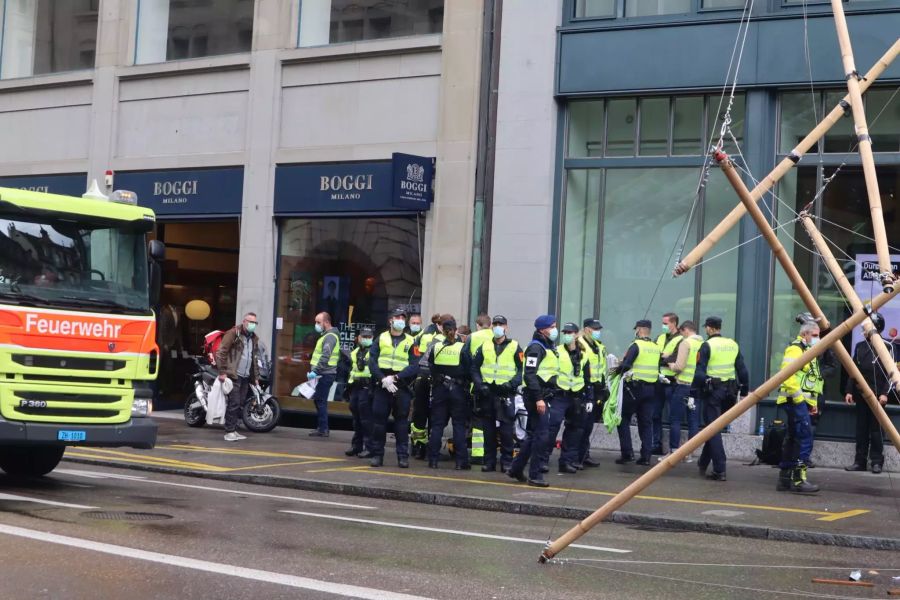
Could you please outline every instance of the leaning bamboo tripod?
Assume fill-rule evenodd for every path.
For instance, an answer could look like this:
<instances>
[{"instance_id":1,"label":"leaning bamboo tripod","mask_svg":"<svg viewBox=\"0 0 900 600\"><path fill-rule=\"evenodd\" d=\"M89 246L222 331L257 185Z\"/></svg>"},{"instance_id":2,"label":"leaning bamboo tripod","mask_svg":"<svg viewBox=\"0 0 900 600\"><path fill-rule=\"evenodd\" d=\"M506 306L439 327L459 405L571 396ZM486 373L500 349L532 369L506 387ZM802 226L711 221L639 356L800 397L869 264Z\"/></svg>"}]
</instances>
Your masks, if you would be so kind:
<instances>
[{"instance_id":1,"label":"leaning bamboo tripod","mask_svg":"<svg viewBox=\"0 0 900 600\"><path fill-rule=\"evenodd\" d=\"M713 156L742 201L706 238L675 267L676 276L688 271L738 222L745 212L750 214L809 311L824 331L831 326L757 203L845 113L852 112L864 172L880 272L877 276L884 290L866 306L857 296L841 271L823 238L808 215L801 215L801 221L853 309L852 316L836 326L816 344L783 368L755 390L593 513L545 548L539 562L546 562L645 489L742 414L749 410L812 360L832 348L846 370L857 381L867 403L900 452L900 435L868 386L840 340L860 324L895 386L900 386L900 373L879 335L872 335L873 327L869 315L900 293L900 287L892 270L870 139L861 95L900 53L899 38L863 79L857 74L841 0L831 0L849 93L816 128L812 130L784 160L750 192L727 155L719 148L713 152Z\"/></svg>"}]
</instances>

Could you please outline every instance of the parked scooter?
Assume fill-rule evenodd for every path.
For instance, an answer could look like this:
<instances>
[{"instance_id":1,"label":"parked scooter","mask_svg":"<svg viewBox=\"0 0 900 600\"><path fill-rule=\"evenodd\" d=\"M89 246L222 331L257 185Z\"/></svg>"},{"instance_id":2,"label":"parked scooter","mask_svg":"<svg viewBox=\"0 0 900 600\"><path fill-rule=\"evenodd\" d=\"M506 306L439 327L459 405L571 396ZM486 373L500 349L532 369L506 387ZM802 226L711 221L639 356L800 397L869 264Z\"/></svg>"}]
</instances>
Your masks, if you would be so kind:
<instances>
[{"instance_id":1,"label":"parked scooter","mask_svg":"<svg viewBox=\"0 0 900 600\"><path fill-rule=\"evenodd\" d=\"M242 405L241 418L248 430L259 433L269 432L276 427L280 417L281 411L279 402L270 392L272 364L265 349L260 345L258 365L260 379L259 386L251 384ZM218 375L218 370L203 357L193 357L196 368L191 378L192 393L185 403L184 414L186 424L191 427L203 427L206 423L206 412L208 404L208 396Z\"/></svg>"}]
</instances>

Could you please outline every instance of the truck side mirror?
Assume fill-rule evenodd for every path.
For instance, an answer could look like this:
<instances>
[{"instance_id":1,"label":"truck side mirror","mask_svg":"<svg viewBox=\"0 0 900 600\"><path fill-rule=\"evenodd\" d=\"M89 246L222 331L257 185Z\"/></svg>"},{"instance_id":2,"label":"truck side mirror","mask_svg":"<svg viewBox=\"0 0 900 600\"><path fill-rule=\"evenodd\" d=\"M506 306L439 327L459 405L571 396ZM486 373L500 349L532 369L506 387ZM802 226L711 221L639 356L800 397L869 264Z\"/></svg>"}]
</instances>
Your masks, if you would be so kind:
<instances>
[{"instance_id":1,"label":"truck side mirror","mask_svg":"<svg viewBox=\"0 0 900 600\"><path fill-rule=\"evenodd\" d=\"M161 262L165 260L165 247L164 243L158 240L151 240L149 243L149 254L151 259L156 262Z\"/></svg>"}]
</instances>

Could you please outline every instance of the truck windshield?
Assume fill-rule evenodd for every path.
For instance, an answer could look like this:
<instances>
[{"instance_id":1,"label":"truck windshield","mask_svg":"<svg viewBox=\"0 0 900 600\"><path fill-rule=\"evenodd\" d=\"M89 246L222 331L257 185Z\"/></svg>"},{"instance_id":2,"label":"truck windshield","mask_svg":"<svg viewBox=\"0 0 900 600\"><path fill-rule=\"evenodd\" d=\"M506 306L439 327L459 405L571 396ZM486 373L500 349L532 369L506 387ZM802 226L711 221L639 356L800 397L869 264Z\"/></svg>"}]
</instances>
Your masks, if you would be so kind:
<instances>
[{"instance_id":1,"label":"truck windshield","mask_svg":"<svg viewBox=\"0 0 900 600\"><path fill-rule=\"evenodd\" d=\"M0 215L0 302L56 308L76 308L87 311L139 314L149 314L147 262L144 233L126 223L121 224L80 222L53 218L47 215Z\"/></svg>"}]
</instances>

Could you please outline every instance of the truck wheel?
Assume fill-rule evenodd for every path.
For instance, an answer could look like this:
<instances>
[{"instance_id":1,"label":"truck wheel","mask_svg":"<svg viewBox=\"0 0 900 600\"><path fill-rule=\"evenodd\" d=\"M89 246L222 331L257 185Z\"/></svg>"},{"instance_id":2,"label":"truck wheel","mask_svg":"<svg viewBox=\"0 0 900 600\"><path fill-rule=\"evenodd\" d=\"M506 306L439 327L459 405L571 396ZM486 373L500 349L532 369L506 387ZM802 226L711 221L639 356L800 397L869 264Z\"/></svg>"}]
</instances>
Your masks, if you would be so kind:
<instances>
[{"instance_id":1,"label":"truck wheel","mask_svg":"<svg viewBox=\"0 0 900 600\"><path fill-rule=\"evenodd\" d=\"M15 477L40 477L50 472L58 465L65 451L65 446L5 446L0 448L0 468L9 475Z\"/></svg>"}]
</instances>

